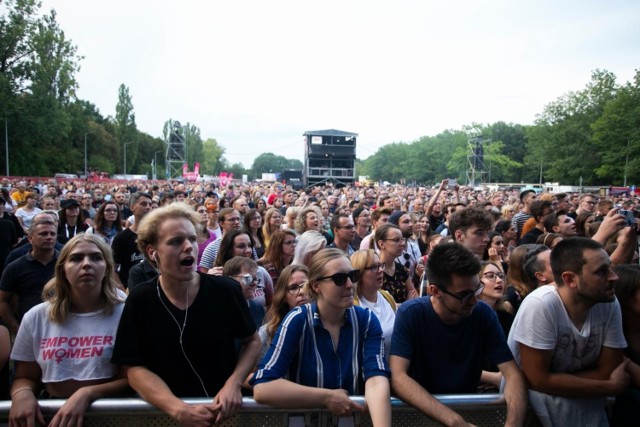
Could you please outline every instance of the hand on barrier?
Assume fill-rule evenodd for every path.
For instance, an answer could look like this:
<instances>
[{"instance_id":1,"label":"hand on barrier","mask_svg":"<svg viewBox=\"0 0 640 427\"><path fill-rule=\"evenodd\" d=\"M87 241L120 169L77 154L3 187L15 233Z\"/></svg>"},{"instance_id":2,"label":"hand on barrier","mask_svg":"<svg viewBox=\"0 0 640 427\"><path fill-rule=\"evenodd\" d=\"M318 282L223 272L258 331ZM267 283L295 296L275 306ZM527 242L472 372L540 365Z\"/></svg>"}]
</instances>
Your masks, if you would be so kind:
<instances>
[{"instance_id":1,"label":"hand on barrier","mask_svg":"<svg viewBox=\"0 0 640 427\"><path fill-rule=\"evenodd\" d=\"M189 405L185 404L177 414L175 418L179 422L181 426L206 427L210 427L213 423L217 412L213 405Z\"/></svg>"},{"instance_id":2,"label":"hand on barrier","mask_svg":"<svg viewBox=\"0 0 640 427\"><path fill-rule=\"evenodd\" d=\"M216 424L234 416L242 406L242 396L240 387L233 384L225 384L225 385L214 398L213 405L216 408L217 414L215 421Z\"/></svg>"},{"instance_id":3,"label":"hand on barrier","mask_svg":"<svg viewBox=\"0 0 640 427\"><path fill-rule=\"evenodd\" d=\"M21 390L15 391L12 395L12 402L9 417L9 427L15 427L22 426L33 427L38 424L42 426L46 424L36 398L30 389L25 388Z\"/></svg>"},{"instance_id":4,"label":"hand on barrier","mask_svg":"<svg viewBox=\"0 0 640 427\"><path fill-rule=\"evenodd\" d=\"M335 415L341 417L351 415L352 411L357 410L355 411L365 412L365 407L354 402L350 399L346 390L342 389L337 389L335 390L330 390L329 395L326 401L326 407Z\"/></svg>"},{"instance_id":5,"label":"hand on barrier","mask_svg":"<svg viewBox=\"0 0 640 427\"><path fill-rule=\"evenodd\" d=\"M87 389L80 388L68 398L58 411L49 425L51 427L81 426L83 422L83 418L86 411L91 402L89 395L84 391Z\"/></svg>"}]
</instances>

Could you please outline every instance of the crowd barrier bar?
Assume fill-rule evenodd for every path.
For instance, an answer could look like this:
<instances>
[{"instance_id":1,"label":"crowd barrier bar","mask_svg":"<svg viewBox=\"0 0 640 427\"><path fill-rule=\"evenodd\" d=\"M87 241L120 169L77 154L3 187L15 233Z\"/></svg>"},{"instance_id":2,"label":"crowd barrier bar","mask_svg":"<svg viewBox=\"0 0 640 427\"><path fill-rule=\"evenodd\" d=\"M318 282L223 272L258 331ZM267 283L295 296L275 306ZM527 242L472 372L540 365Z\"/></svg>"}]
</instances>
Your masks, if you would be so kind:
<instances>
[{"instance_id":1,"label":"crowd barrier bar","mask_svg":"<svg viewBox=\"0 0 640 427\"><path fill-rule=\"evenodd\" d=\"M249 398L244 398L242 408L236 416L221 425L228 427L272 427L286 426L293 427L311 426L328 427L371 426L371 422L367 414L356 414L352 417L340 418L334 416L324 408L295 409L280 409L260 404ZM147 427L176 426L176 422L158 409L140 399L128 398L124 399L99 399L90 406L85 416L84 425L88 427L109 426L126 427L130 426ZM462 415L467 421L480 426L488 426L503 425L506 418L506 407L502 394L474 394L472 395L435 395L438 400ZM425 416L399 399L391 398L393 425L404 426L436 426L440 424ZM48 421L62 405L64 400L39 400L42 413ZM0 425L7 425L11 401L0 401ZM184 399L188 404L203 404L210 403L211 399ZM364 396L351 396L354 402L364 404Z\"/></svg>"}]
</instances>

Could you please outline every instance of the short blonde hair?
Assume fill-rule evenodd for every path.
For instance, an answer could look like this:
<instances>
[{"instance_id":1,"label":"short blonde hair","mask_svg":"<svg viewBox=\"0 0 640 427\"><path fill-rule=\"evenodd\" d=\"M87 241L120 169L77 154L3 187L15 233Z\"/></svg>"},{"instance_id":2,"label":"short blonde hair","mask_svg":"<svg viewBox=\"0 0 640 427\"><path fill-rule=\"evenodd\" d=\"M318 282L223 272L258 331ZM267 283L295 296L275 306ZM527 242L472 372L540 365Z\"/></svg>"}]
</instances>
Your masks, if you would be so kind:
<instances>
[{"instance_id":1,"label":"short blonde hair","mask_svg":"<svg viewBox=\"0 0 640 427\"><path fill-rule=\"evenodd\" d=\"M302 234L307 231L306 224L306 217L309 213L314 212L317 216L319 221L323 221L323 216L321 210L318 206L308 206L300 211L297 216L295 222L295 229L298 234Z\"/></svg>"},{"instance_id":2,"label":"short blonde hair","mask_svg":"<svg viewBox=\"0 0 640 427\"><path fill-rule=\"evenodd\" d=\"M191 207L183 203L173 203L151 211L143 218L138 227L137 232L138 236L137 241L138 248L148 261L152 261L148 256L147 251L147 247L157 245L158 241L158 235L160 226L167 220L184 218L193 224L196 230L203 226L200 225L201 216L194 211Z\"/></svg>"},{"instance_id":3,"label":"short blonde hair","mask_svg":"<svg viewBox=\"0 0 640 427\"><path fill-rule=\"evenodd\" d=\"M369 249L355 251L350 257L350 260L353 268L360 271L360 278L362 278L365 269L373 263L374 257L378 256L374 250ZM358 283L354 283L355 290L354 291L356 295L360 295Z\"/></svg>"}]
</instances>

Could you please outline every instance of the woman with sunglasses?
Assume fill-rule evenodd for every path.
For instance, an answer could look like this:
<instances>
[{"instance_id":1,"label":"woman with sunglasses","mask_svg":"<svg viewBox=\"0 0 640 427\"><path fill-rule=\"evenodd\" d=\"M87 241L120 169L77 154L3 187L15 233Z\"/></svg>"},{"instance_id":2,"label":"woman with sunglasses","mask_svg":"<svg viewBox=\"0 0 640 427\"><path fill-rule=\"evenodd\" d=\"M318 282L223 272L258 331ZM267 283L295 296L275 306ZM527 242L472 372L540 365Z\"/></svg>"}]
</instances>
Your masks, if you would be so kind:
<instances>
[{"instance_id":1,"label":"woman with sunglasses","mask_svg":"<svg viewBox=\"0 0 640 427\"><path fill-rule=\"evenodd\" d=\"M405 245L405 240L400 229L395 225L386 223L377 228L374 236L379 252L380 261L385 264L382 288L390 293L395 301L399 304L418 296L408 269L395 259L403 254Z\"/></svg>"},{"instance_id":2,"label":"woman with sunglasses","mask_svg":"<svg viewBox=\"0 0 640 427\"><path fill-rule=\"evenodd\" d=\"M381 324L382 331L385 342L385 355L388 359L391 341L395 319L396 303L391 295L386 291L381 289L382 287L385 264L381 262L375 251L371 250L359 250L352 254L350 258L353 268L359 271L360 277L356 285L356 291L354 297L354 304L371 310L378 318Z\"/></svg>"},{"instance_id":3,"label":"woman with sunglasses","mask_svg":"<svg viewBox=\"0 0 640 427\"><path fill-rule=\"evenodd\" d=\"M209 270L209 274L218 275L223 275L223 270L225 263L234 257L239 256L253 259L253 249L254 243L251 235L245 231L239 230L232 230L224 234L213 268ZM268 272L262 267L258 267L257 272L257 276L259 280L254 291L254 301L262 305L265 309L269 307L271 303L273 295L273 282Z\"/></svg>"},{"instance_id":4,"label":"woman with sunglasses","mask_svg":"<svg viewBox=\"0 0 640 427\"><path fill-rule=\"evenodd\" d=\"M320 251L312 259L307 289L313 302L293 309L284 319L275 336L252 381L256 401L282 408L325 407L337 416L350 416L354 410L365 411L364 407L351 401L348 396L365 394L365 400L374 426L391 426L389 371L384 355L382 332L378 318L370 311L353 305L354 282L359 278L359 270L354 270L344 252L338 249L333 248Z\"/></svg>"},{"instance_id":5,"label":"woman with sunglasses","mask_svg":"<svg viewBox=\"0 0 640 427\"><path fill-rule=\"evenodd\" d=\"M109 246L118 232L122 231L122 223L118 206L115 202L109 201L102 204L97 211L96 214L93 227L89 227L86 232L88 234L93 234L103 239Z\"/></svg>"},{"instance_id":6,"label":"woman with sunglasses","mask_svg":"<svg viewBox=\"0 0 640 427\"><path fill-rule=\"evenodd\" d=\"M267 248L263 257L258 260L258 264L262 266L269 274L273 282L277 282L279 275L284 268L290 264L295 254L296 240L296 234L291 230L278 230L273 234L270 245Z\"/></svg>"},{"instance_id":7,"label":"woman with sunglasses","mask_svg":"<svg viewBox=\"0 0 640 427\"><path fill-rule=\"evenodd\" d=\"M262 217L260 213L255 209L249 209L244 217L244 230L248 232L252 236L254 243L254 248L256 252L256 256L260 258L264 255L266 247L263 235L262 226Z\"/></svg>"}]
</instances>

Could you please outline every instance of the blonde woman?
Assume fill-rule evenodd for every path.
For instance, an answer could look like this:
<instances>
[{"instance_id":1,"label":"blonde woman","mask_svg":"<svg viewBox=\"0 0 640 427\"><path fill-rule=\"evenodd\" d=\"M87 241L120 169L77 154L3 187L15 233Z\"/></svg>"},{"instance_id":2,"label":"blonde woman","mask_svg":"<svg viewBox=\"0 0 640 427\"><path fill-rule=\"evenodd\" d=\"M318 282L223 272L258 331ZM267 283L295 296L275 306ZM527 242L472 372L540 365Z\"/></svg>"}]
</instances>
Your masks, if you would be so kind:
<instances>
[{"instance_id":1,"label":"blonde woman","mask_svg":"<svg viewBox=\"0 0 640 427\"><path fill-rule=\"evenodd\" d=\"M21 323L11 356L15 363L15 377L11 391L10 425L33 425L37 422L45 424L37 399L43 387L45 397L67 399L49 425L82 425L83 416L90 403L96 399L120 394L128 390L128 385L117 366L110 361L119 320L123 309L124 295L117 291L116 284L112 277L114 264L109 246L100 238L94 235L82 234L71 238L62 250L55 266L55 276L46 285L43 292L44 302L36 306L26 313Z\"/></svg>"},{"instance_id":2,"label":"blonde woman","mask_svg":"<svg viewBox=\"0 0 640 427\"><path fill-rule=\"evenodd\" d=\"M388 292L381 289L382 288L385 265L380 259L374 250L359 250L352 254L350 258L353 268L360 271L360 278L356 285L356 291L354 297L354 304L371 310L378 318L381 324L385 345L385 355L388 359L397 305L393 298Z\"/></svg>"},{"instance_id":3,"label":"blonde woman","mask_svg":"<svg viewBox=\"0 0 640 427\"><path fill-rule=\"evenodd\" d=\"M364 407L350 400L349 395L364 394L373 426L391 426L389 371L384 355L382 333L379 321L371 311L353 306L354 282L358 280L359 272L353 268L343 251L332 248L320 251L313 257L309 274L308 291L313 302L293 309L282 322L252 381L256 401L282 408L292 408L325 407L337 416L349 416L354 411L365 411Z\"/></svg>"}]
</instances>

